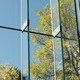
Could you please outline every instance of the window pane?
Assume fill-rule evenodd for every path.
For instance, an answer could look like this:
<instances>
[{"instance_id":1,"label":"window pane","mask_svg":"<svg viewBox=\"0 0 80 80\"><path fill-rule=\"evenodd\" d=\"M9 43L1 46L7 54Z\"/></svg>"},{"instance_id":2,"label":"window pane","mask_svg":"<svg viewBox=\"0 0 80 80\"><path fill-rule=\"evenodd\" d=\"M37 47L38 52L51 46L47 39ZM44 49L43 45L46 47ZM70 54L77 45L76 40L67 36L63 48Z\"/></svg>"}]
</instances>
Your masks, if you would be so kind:
<instances>
[{"instance_id":1,"label":"window pane","mask_svg":"<svg viewBox=\"0 0 80 80\"><path fill-rule=\"evenodd\" d=\"M80 36L80 0L76 0L76 4L77 14L78 22L79 34L79 38Z\"/></svg>"},{"instance_id":2,"label":"window pane","mask_svg":"<svg viewBox=\"0 0 80 80\"><path fill-rule=\"evenodd\" d=\"M77 80L75 79L79 80L80 79L79 75L80 77L80 53L79 55L80 51L79 53L79 46L78 37L77 33L78 35L77 30L76 16L75 9L74 0L67 0L63 1L65 0L60 0L60 13L61 19L62 33L62 39L63 37L65 38L61 40L63 41L63 45L64 57L64 64L65 74L64 72L66 79L67 80L72 80L74 79Z\"/></svg>"},{"instance_id":3,"label":"window pane","mask_svg":"<svg viewBox=\"0 0 80 80\"><path fill-rule=\"evenodd\" d=\"M63 66L62 55L62 51L61 42L61 38L54 38L53 44L54 42L53 47L54 59L54 68L55 66L54 70L55 76L57 80L63 80Z\"/></svg>"},{"instance_id":4,"label":"window pane","mask_svg":"<svg viewBox=\"0 0 80 80\"><path fill-rule=\"evenodd\" d=\"M21 5L20 0L0 0L0 26L3 26L17 28L21 28L20 20L21 16L20 13L21 15L21 11L20 11L21 9Z\"/></svg>"},{"instance_id":5,"label":"window pane","mask_svg":"<svg viewBox=\"0 0 80 80\"><path fill-rule=\"evenodd\" d=\"M22 24L24 24L26 22L27 18L27 0L22 0Z\"/></svg>"},{"instance_id":6,"label":"window pane","mask_svg":"<svg viewBox=\"0 0 80 80\"><path fill-rule=\"evenodd\" d=\"M42 0L44 1L39 0L37 1L33 0L33 3L32 0L28 0L30 1L30 30L37 32L39 32L47 34L52 34L52 31L51 28L52 30L51 26L52 28L51 23L51 16L50 5L50 1L48 0ZM36 5L35 6L35 4L36 4Z\"/></svg>"},{"instance_id":7,"label":"window pane","mask_svg":"<svg viewBox=\"0 0 80 80\"><path fill-rule=\"evenodd\" d=\"M30 66L31 80L53 80L54 74L54 64L53 49L53 44L52 37L39 35L37 34L31 34L31 42L30 43L31 47L30 48L31 52L30 56L31 54L30 59Z\"/></svg>"},{"instance_id":8,"label":"window pane","mask_svg":"<svg viewBox=\"0 0 80 80\"><path fill-rule=\"evenodd\" d=\"M55 36L58 36L61 37L61 35L60 35L59 8L58 8L58 0L51 0L51 3L50 3L51 4L51 11L52 13L51 13L52 18L51 19L52 19L52 33L54 35L54 31L56 34ZM59 26L59 31L57 32ZM57 30L56 30L57 29ZM57 33L56 32L57 32Z\"/></svg>"},{"instance_id":9,"label":"window pane","mask_svg":"<svg viewBox=\"0 0 80 80\"><path fill-rule=\"evenodd\" d=\"M77 28L76 17L75 12L74 1L73 0L69 1L71 0L67 0L63 1L65 0L60 0L60 3L61 7L60 5L61 15L60 13L61 17L61 21L62 29L62 33L63 37L71 39L77 39Z\"/></svg>"},{"instance_id":10,"label":"window pane","mask_svg":"<svg viewBox=\"0 0 80 80\"><path fill-rule=\"evenodd\" d=\"M60 28L60 23L59 23L59 8L58 8L58 0L51 0L51 10L52 10L52 14L51 15L52 15L52 31L54 32L52 33L55 38L53 39L53 43L55 43L53 44L53 53L54 53L54 78L55 78L55 80L57 79L57 80L63 80L63 62L62 62L62 47L61 47L61 38L60 37L61 37L61 34L60 34L60 29L57 29ZM57 38L56 36L58 36ZM55 33L55 34L54 33ZM55 35L55 36L54 35ZM59 38L58 38L59 37Z\"/></svg>"},{"instance_id":11,"label":"window pane","mask_svg":"<svg viewBox=\"0 0 80 80\"><path fill-rule=\"evenodd\" d=\"M20 49L20 33L15 31L11 31L3 29L0 29L0 79L3 79L4 80L4 78L7 80L11 80L13 78L16 80L21 79L21 56L20 52L21 54Z\"/></svg>"}]
</instances>

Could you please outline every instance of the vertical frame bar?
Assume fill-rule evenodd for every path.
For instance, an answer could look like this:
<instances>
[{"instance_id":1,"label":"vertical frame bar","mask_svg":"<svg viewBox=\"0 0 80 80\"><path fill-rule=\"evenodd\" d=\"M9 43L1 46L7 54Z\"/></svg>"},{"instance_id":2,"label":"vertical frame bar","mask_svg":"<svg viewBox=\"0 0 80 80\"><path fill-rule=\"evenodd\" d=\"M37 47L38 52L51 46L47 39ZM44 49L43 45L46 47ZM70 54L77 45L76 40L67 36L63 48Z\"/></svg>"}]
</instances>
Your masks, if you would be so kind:
<instances>
[{"instance_id":1,"label":"vertical frame bar","mask_svg":"<svg viewBox=\"0 0 80 80\"><path fill-rule=\"evenodd\" d=\"M60 0L58 0L59 11L59 15L60 27L61 36L61 40L62 52L62 56L63 68L63 80L65 80L65 75L64 62L64 53L63 46L62 33L62 28L61 21L61 17L60 12L61 14L60 4Z\"/></svg>"},{"instance_id":2,"label":"vertical frame bar","mask_svg":"<svg viewBox=\"0 0 80 80\"><path fill-rule=\"evenodd\" d=\"M27 23L28 31L28 80L30 80L30 36L29 29L30 31L29 26L29 0L27 0L27 17L28 25Z\"/></svg>"},{"instance_id":3,"label":"vertical frame bar","mask_svg":"<svg viewBox=\"0 0 80 80\"><path fill-rule=\"evenodd\" d=\"M23 54L22 56L23 50L23 35L21 30L21 80L23 80L23 74L22 76L23 70L22 66L23 62L22 58ZM22 0L21 1L20 3L21 7L21 22L20 20L21 24L21 28L22 26Z\"/></svg>"}]
</instances>

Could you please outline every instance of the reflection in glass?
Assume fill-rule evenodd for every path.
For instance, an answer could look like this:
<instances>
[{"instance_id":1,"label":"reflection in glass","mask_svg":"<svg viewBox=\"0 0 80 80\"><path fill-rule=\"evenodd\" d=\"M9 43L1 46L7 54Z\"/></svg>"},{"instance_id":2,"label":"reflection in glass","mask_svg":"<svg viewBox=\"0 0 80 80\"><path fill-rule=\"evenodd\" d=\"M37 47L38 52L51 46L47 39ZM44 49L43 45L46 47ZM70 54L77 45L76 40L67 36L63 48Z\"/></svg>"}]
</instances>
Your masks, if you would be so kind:
<instances>
[{"instance_id":1,"label":"reflection in glass","mask_svg":"<svg viewBox=\"0 0 80 80\"><path fill-rule=\"evenodd\" d=\"M60 80L58 79L62 80L63 78L63 68L62 63L63 65L62 60L62 53L61 42L61 38L58 38L55 36L59 36L60 37L60 29L59 16L59 11L58 4L58 0L51 0L51 7L52 15L51 13L52 17L51 20L52 18L52 33L55 38L53 38L53 47L54 61L54 79L57 80L55 79Z\"/></svg>"},{"instance_id":2,"label":"reflection in glass","mask_svg":"<svg viewBox=\"0 0 80 80\"><path fill-rule=\"evenodd\" d=\"M20 29L21 27L20 19L21 17L21 12L20 14L21 10L20 12L21 8L21 7L20 3L21 5L20 0L0 0L0 26L11 27L12 28L16 28Z\"/></svg>"},{"instance_id":3,"label":"reflection in glass","mask_svg":"<svg viewBox=\"0 0 80 80\"><path fill-rule=\"evenodd\" d=\"M33 3L32 0L30 0L30 30L35 31L35 32L45 33L45 34L52 34L52 31L51 31L51 11L50 11L50 1L49 0L43 0L42 2L41 0L38 1L33 0ZM37 3L37 4L36 4ZM36 4L36 5L35 4Z\"/></svg>"},{"instance_id":4,"label":"reflection in glass","mask_svg":"<svg viewBox=\"0 0 80 80\"><path fill-rule=\"evenodd\" d=\"M76 6L77 12L78 24L79 34L79 38L80 36L80 0L76 0ZM79 41L80 43L80 38Z\"/></svg>"},{"instance_id":5,"label":"reflection in glass","mask_svg":"<svg viewBox=\"0 0 80 80\"><path fill-rule=\"evenodd\" d=\"M64 52L64 60L65 64L64 62L65 67L65 71L66 79L70 79L70 80L74 78L75 76L75 78L79 78L80 74L80 62L79 58L80 58L79 50L78 41L70 40L64 40L63 38Z\"/></svg>"},{"instance_id":6,"label":"reflection in glass","mask_svg":"<svg viewBox=\"0 0 80 80\"><path fill-rule=\"evenodd\" d=\"M75 79L79 80L80 78L80 55L79 48L77 30L76 16L75 9L74 0L67 0L63 1L65 0L60 0L60 13L61 19L62 33L62 38L65 38L61 40L63 41L63 44L64 58L64 66L65 74L64 72L66 80L74 80L72 79L77 80Z\"/></svg>"},{"instance_id":7,"label":"reflection in glass","mask_svg":"<svg viewBox=\"0 0 80 80\"><path fill-rule=\"evenodd\" d=\"M31 43L30 41L31 45L31 49L30 47L31 53L30 60L31 58L30 62L31 61L30 65L31 64L30 66L31 80L53 80L54 74L54 67L53 54L53 50L52 37L39 35L37 34L31 34Z\"/></svg>"},{"instance_id":8,"label":"reflection in glass","mask_svg":"<svg viewBox=\"0 0 80 80\"><path fill-rule=\"evenodd\" d=\"M22 69L23 77L24 79L22 80L27 80L28 78L28 44L27 46L28 42L27 38L28 39L27 33L22 33Z\"/></svg>"},{"instance_id":9,"label":"reflection in glass","mask_svg":"<svg viewBox=\"0 0 80 80\"><path fill-rule=\"evenodd\" d=\"M20 33L15 31L11 31L3 29L0 29L0 80L14 80L12 79L18 80L19 79L20 80L21 78L21 61L20 46Z\"/></svg>"},{"instance_id":10,"label":"reflection in glass","mask_svg":"<svg viewBox=\"0 0 80 80\"><path fill-rule=\"evenodd\" d=\"M22 9L22 23L23 25L25 21L26 23L27 17L27 0L22 0L22 4L21 2L22 6L21 5Z\"/></svg>"},{"instance_id":11,"label":"reflection in glass","mask_svg":"<svg viewBox=\"0 0 80 80\"><path fill-rule=\"evenodd\" d=\"M80 0L78 0L79 4L79 10L80 8Z\"/></svg>"},{"instance_id":12,"label":"reflection in glass","mask_svg":"<svg viewBox=\"0 0 80 80\"><path fill-rule=\"evenodd\" d=\"M55 71L54 75L55 74L54 78L55 76L57 80L61 79L62 80L63 80L63 69L62 56L62 52L61 43L61 39L59 38L54 38L53 41L54 39L53 45L54 45L53 49L54 53L53 51L54 55L55 59L54 58L55 64L54 66L56 67L54 69Z\"/></svg>"}]
</instances>

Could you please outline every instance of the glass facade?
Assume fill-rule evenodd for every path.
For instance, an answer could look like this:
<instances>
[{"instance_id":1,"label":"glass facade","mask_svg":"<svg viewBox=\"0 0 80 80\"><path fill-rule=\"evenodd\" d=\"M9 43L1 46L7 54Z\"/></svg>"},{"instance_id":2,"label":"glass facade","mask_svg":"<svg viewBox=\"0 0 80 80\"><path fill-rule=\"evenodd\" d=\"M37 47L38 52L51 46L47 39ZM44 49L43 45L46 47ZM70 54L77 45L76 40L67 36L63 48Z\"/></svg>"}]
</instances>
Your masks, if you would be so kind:
<instances>
[{"instance_id":1,"label":"glass facade","mask_svg":"<svg viewBox=\"0 0 80 80\"><path fill-rule=\"evenodd\" d=\"M80 80L80 25L79 21L80 17L80 0L42 0L44 1L38 0L39 1L31 0L13 0L4 1L6 0L1 0L0 3L0 28L0 37L1 35L0 42L0 80Z\"/></svg>"},{"instance_id":2,"label":"glass facade","mask_svg":"<svg viewBox=\"0 0 80 80\"><path fill-rule=\"evenodd\" d=\"M61 29L62 37L61 35L62 39L63 51L63 56L64 54L63 58L64 60L64 64L63 62L64 66L63 65L64 69L64 72L65 76L64 76L66 80L72 79L76 78L74 79L80 79L80 71L79 73L80 69L80 65L79 67L80 63L80 59L79 61L80 56L79 47L80 47L79 44L79 37L78 32L79 34L78 30L77 13L75 0L64 0L66 1L62 0L60 2L60 10L61 24Z\"/></svg>"}]
</instances>

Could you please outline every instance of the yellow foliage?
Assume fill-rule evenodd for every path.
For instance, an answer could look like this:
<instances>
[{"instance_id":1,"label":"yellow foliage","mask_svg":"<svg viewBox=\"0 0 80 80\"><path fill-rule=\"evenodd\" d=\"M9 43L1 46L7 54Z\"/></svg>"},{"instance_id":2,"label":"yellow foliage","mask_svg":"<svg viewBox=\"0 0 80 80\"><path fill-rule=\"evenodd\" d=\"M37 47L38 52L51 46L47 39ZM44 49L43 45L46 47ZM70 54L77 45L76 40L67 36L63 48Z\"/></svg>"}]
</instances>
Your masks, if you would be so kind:
<instances>
[{"instance_id":1,"label":"yellow foliage","mask_svg":"<svg viewBox=\"0 0 80 80\"><path fill-rule=\"evenodd\" d=\"M64 0L60 0L60 7L63 8L64 4L64 2L63 4Z\"/></svg>"},{"instance_id":2,"label":"yellow foliage","mask_svg":"<svg viewBox=\"0 0 80 80\"><path fill-rule=\"evenodd\" d=\"M67 0L65 1L69 4L71 0Z\"/></svg>"},{"instance_id":3,"label":"yellow foliage","mask_svg":"<svg viewBox=\"0 0 80 80\"><path fill-rule=\"evenodd\" d=\"M67 48L71 47L71 44L65 41L64 42L64 47L68 47Z\"/></svg>"},{"instance_id":4,"label":"yellow foliage","mask_svg":"<svg viewBox=\"0 0 80 80\"><path fill-rule=\"evenodd\" d=\"M38 74L39 70L38 72L37 66L38 65L35 64L31 65L31 66L30 70L31 74Z\"/></svg>"},{"instance_id":5,"label":"yellow foliage","mask_svg":"<svg viewBox=\"0 0 80 80\"><path fill-rule=\"evenodd\" d=\"M34 58L38 60L40 60L42 58L44 60L48 60L46 59L51 58L52 60L53 56L52 52L53 48L52 44L53 46L52 39L50 39L45 41L46 44L40 48L37 49L36 52L33 57Z\"/></svg>"},{"instance_id":6,"label":"yellow foliage","mask_svg":"<svg viewBox=\"0 0 80 80\"><path fill-rule=\"evenodd\" d=\"M19 74L17 71L18 70L14 67L10 67L10 66L6 64L7 65L2 66L1 64L0 67L0 75L2 79L3 80L10 80L14 79L18 80Z\"/></svg>"}]
</instances>

